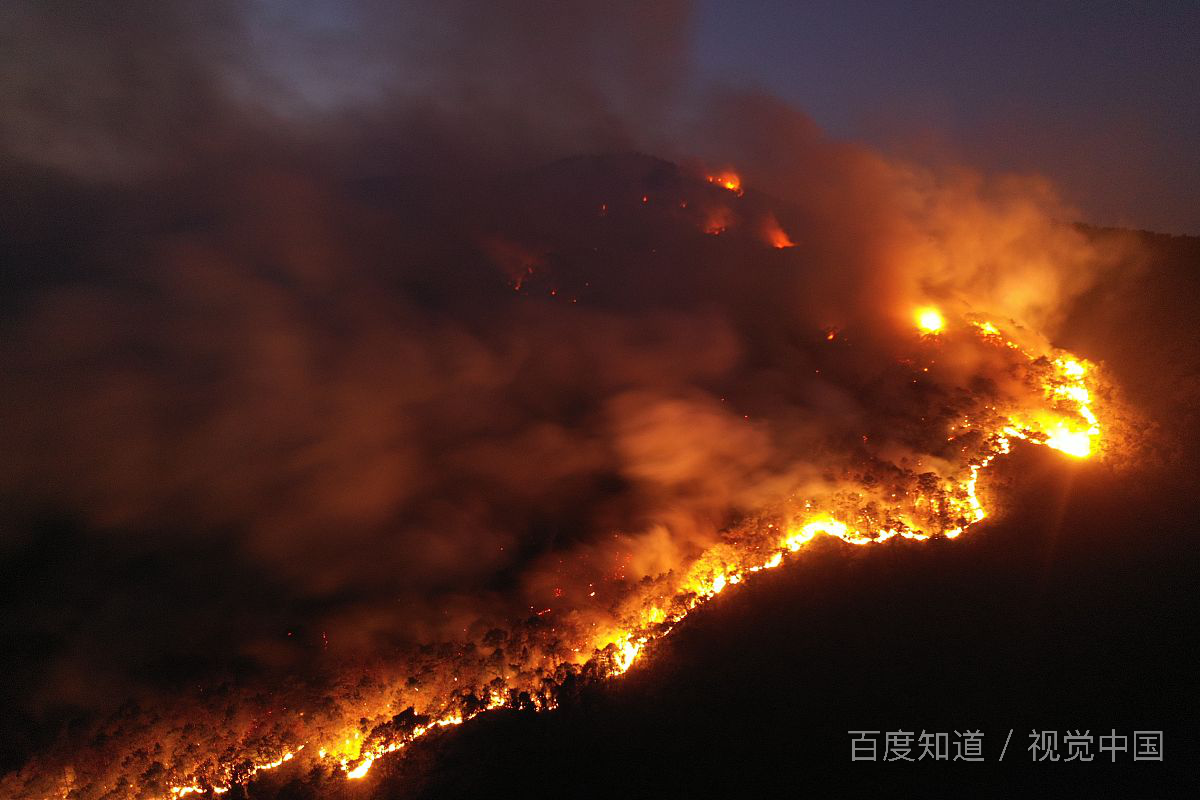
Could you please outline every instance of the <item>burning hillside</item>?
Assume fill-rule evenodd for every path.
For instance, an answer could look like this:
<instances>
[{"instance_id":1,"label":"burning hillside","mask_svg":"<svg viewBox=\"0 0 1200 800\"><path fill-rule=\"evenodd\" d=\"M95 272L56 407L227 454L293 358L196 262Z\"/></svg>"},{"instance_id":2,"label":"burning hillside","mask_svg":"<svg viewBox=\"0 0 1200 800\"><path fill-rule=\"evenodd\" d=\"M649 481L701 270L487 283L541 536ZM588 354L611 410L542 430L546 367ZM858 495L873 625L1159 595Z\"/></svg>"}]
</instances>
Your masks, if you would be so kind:
<instances>
[{"instance_id":1,"label":"burning hillside","mask_svg":"<svg viewBox=\"0 0 1200 800\"><path fill-rule=\"evenodd\" d=\"M818 535L856 545L962 535L994 508L987 468L1021 443L1044 445L1075 459L1104 453L1105 409L1115 401L1095 365L1053 347L1003 307L997 315L952 282L919 295L895 277L887 294L875 278L847 286L820 254L828 245L803 211L748 188L722 186L652 158L575 159L497 184L500 200L449 213L457 274L446 279L433 270L361 277L292 290L240 278L204 242L172 241L163 250L179 263L167 284L145 275L162 315L157 359L138 366L119 355L152 340L125 340L112 314L126 304L119 294L101 307L67 291L44 303L35 330L63 331L82 315L107 350L81 338L84 394L115 406L57 408L53 428L33 428L55 464L89 437L82 430L107 414L141 422L121 430L122 445L102 444L88 483L62 487L92 508L96 525L163 526L175 492L191 495L196 530L232 522L255 505L266 480L291 499L247 518L247 554L287 553L290 573L317 595L352 590L294 632L276 632L288 676L197 686L110 717L6 779L13 797L116 798L221 794L290 762L363 779L377 759L427 734L496 708L553 709L562 692L624 673L707 599L788 562ZM226 374L231 395L210 395L176 434L156 426L154 404L180 400L191 378L165 371L174 365L207 363ZM400 278L438 311L421 321L371 287ZM762 236L761 219L780 220L803 235L782 251ZM425 548L421 571L380 569L415 544ZM290 444L308 415L320 420L322 443ZM719 240L705 234L705 219L722 208L731 224ZM311 290L333 305L324 320L301 311ZM119 362L131 371L116 395L101 388ZM217 292L203 307L179 306L194 286ZM447 560L460 562L432 584L424 573ZM214 309L223 318L220 337L202 334ZM1045 224L1060 248L1079 235ZM267 453L261 472L238 460ZM7 400L32 410L36 394Z\"/></svg>"},{"instance_id":2,"label":"burning hillside","mask_svg":"<svg viewBox=\"0 0 1200 800\"><path fill-rule=\"evenodd\" d=\"M1166 387L1109 369L1099 324L1078 324L1079 308L1113 303L1107 279L1136 280L1137 242L1071 225L1078 215L1043 178L920 164L829 137L802 113L769 96L684 86L684 4L444 4L401 14L373 1L306 9L183 0L67 12L19 2L7 15L10 91L0 93L4 292L0 299L0 564L5 570L0 626L12 638L13 668L1 674L0 796L24 800L147 800L252 796L277 775L296 774L349 793L456 728L458 736L518 710L539 721L597 686L629 684L705 616L831 548L842 554L959 548L980 526L1028 511L996 473L1034 452L1059 465L1119 461L1132 442L1127 388Z\"/></svg>"}]
</instances>

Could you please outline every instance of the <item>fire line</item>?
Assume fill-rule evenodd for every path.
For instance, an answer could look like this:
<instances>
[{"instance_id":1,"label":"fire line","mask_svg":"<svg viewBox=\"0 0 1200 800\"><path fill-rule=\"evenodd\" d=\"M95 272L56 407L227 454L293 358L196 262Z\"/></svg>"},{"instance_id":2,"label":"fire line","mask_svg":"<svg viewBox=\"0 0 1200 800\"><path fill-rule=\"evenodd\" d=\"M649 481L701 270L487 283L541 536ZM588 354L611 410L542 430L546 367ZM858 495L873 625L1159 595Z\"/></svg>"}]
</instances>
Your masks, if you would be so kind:
<instances>
[{"instance_id":1,"label":"fire line","mask_svg":"<svg viewBox=\"0 0 1200 800\"><path fill-rule=\"evenodd\" d=\"M812 509L810 502L789 524L767 525L767 532L731 546L720 545L698 558L688 571L656 596L647 597L622 626L596 632L590 641L572 650L591 655L583 663L551 657L546 670L605 679L622 675L642 659L649 645L666 636L694 609L731 587L744 583L757 573L779 567L818 536L828 536L854 546L881 543L895 537L924 541L936 536L953 539L989 515L978 494L981 475L999 456L1009 453L1014 439L1044 445L1079 459L1093 454L1101 430L1088 384L1093 366L1068 355L1034 358L989 321L974 320L964 326L986 343L1019 356L1041 369L1046 408L1020 410L997 419L991 426L966 417L954 425L948 440L973 432L985 434L986 443L979 456L968 463L961 485L947 487L937 496L916 496L914 508L940 504L941 517L954 522L938 529L923 527L914 520L897 514L878 527L863 529L829 511ZM381 756L396 752L434 730L460 725L482 712L517 705L521 692L536 710L551 710L558 704L553 692L533 685L513 685L499 677L472 690L473 704L466 710L461 702L464 690L428 703L425 715L410 714L409 726L381 724L367 732L355 728L330 742L303 742L234 776L231 772L193 775L170 789L169 800L207 792L219 795L303 754L343 772L348 780L364 779ZM925 337L949 331L947 320L937 308L921 307L912 312L918 333Z\"/></svg>"}]
</instances>

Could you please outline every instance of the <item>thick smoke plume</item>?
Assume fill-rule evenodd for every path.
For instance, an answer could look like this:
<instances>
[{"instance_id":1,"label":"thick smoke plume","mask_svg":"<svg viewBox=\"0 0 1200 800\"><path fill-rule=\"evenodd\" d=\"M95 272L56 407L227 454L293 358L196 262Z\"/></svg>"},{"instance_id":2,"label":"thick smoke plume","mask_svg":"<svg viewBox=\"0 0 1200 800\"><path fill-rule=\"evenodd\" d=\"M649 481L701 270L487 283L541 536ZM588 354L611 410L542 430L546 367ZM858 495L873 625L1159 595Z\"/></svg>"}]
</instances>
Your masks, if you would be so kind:
<instances>
[{"instance_id":1,"label":"thick smoke plume","mask_svg":"<svg viewBox=\"0 0 1200 800\"><path fill-rule=\"evenodd\" d=\"M924 424L965 389L1016 385L993 354L949 336L932 373L919 387L896 365L914 345L913 307L934 304L949 318L988 313L1020 340L1043 348L1068 304L1110 259L1069 223L1073 216L1040 179L929 171L824 137L803 114L766 98L715 90L688 94L685 6L457 3L397 13L386 3L281 5L14 3L3 14L4 264L0 462L4 558L15 588L3 614L25 660L9 682L15 767L65 718L87 722L64 734L62 754L85 752L94 731L154 737L171 714L223 713L228 728L259 731L261 709L342 703L368 669L416 675L414 647L494 648L529 618L575 627L610 618L615 590L678 569L745 518L837 483L864 450L885 463L941 469ZM106 756L46 756L9 780L21 791L40 791L74 770L118 770L140 789L168 785L172 756L161 747L113 767ZM705 179L726 167L740 174L742 195Z\"/></svg>"}]
</instances>

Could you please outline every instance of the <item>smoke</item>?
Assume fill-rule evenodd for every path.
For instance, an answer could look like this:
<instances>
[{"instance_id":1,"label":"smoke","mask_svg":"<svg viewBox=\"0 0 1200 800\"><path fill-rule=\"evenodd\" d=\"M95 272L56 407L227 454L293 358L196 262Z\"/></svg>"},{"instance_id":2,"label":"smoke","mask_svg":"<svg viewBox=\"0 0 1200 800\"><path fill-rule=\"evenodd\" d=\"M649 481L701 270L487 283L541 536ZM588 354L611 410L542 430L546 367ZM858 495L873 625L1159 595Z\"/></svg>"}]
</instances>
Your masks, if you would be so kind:
<instances>
[{"instance_id":1,"label":"smoke","mask_svg":"<svg viewBox=\"0 0 1200 800\"><path fill-rule=\"evenodd\" d=\"M912 333L911 308L931 302L953 315L984 311L1045 337L1109 257L1068 223L1073 217L1041 179L927 171L824 136L802 114L768 98L716 91L696 105L687 91L687 9L683 4L455 3L395 12L388 3L302 5L179 3L9 5L0 114L6 177L4 260L12 265L0 347L0 477L7 570L28 576L3 613L29 655L5 692L19 698L21 730L179 686L297 672L326 687L397 648L482 637L556 601L577 603L605 579L635 582L677 568L738 520L813 486L837 481L863 441L894 462L941 457L923 445L925 408L992 363L971 348L949 346L935 385L915 395L893 369ZM701 165L735 166L748 190L743 198L703 180ZM776 250L761 240L772 223L795 245ZM652 149L685 166L636 155L568 157ZM706 235L703 220L716 212L729 230ZM826 331L853 332L830 345Z\"/></svg>"}]
</instances>

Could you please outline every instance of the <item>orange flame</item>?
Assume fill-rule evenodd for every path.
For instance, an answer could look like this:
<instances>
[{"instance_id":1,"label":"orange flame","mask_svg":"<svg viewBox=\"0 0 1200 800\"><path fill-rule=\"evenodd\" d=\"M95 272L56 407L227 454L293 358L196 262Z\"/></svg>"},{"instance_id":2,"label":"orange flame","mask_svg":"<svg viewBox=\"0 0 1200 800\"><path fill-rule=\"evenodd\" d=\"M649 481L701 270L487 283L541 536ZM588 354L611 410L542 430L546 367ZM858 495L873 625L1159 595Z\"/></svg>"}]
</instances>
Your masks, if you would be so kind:
<instances>
[{"instance_id":1,"label":"orange flame","mask_svg":"<svg viewBox=\"0 0 1200 800\"><path fill-rule=\"evenodd\" d=\"M940 333L945 326L945 320L940 311L933 307L926 306L918 308L914 312L914 318L918 328L923 334L930 335Z\"/></svg>"},{"instance_id":2,"label":"orange flame","mask_svg":"<svg viewBox=\"0 0 1200 800\"><path fill-rule=\"evenodd\" d=\"M733 192L739 196L743 194L742 186L740 176L732 171L727 170L716 174L707 176L707 180L711 183Z\"/></svg>"},{"instance_id":3,"label":"orange flame","mask_svg":"<svg viewBox=\"0 0 1200 800\"><path fill-rule=\"evenodd\" d=\"M838 499L839 492L799 499L767 516L776 520L732 533L688 562L630 589L607 622L573 630L566 626L555 634L569 644L537 654L534 664L514 670L458 659L439 664L449 678L431 690L381 682L377 695L364 688L353 708L344 709L326 725L295 729L296 740L274 752L242 742L231 746L228 755L173 769L164 800L209 792L220 795L292 760L337 768L349 779L364 779L378 759L438 729L460 725L480 713L520 703L541 711L556 708L556 690L569 675L601 679L625 674L699 605L765 570L778 568L821 534L858 547L899 538L920 541L936 537L955 538L988 516L979 492L982 473L1018 439L1056 449L1079 459L1094 454L1101 430L1094 408L1093 365L1061 352L1032 354L1010 340L994 322L978 322L950 327L938 309L924 308L914 315L919 328L927 333L945 332L946 337L972 334L1009 360L1013 373L1021 376L1026 393L1022 398L989 402L949 427L948 442L962 442L963 459L932 483L904 476L897 485L864 499L870 512ZM396 726L395 704L422 709L408 729ZM76 781L72 774L64 783L67 797ZM942 337L929 341L930 348L941 347Z\"/></svg>"}]
</instances>

